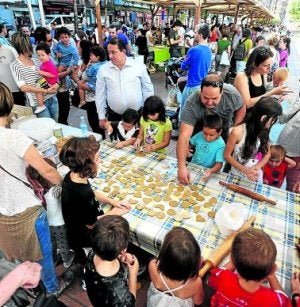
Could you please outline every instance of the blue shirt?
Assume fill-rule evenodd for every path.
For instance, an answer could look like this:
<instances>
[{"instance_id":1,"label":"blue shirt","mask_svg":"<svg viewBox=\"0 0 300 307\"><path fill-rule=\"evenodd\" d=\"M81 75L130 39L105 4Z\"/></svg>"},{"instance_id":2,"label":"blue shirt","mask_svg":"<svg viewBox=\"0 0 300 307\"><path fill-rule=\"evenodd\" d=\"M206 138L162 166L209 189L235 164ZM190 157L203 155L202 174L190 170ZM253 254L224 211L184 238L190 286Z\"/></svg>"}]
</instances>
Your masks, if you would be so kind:
<instances>
[{"instance_id":1,"label":"blue shirt","mask_svg":"<svg viewBox=\"0 0 300 307\"><path fill-rule=\"evenodd\" d=\"M205 140L203 136L203 132L201 131L193 136L190 141L192 145L196 146L195 152L191 162L208 168L212 168L217 162L221 162L221 163L225 162L224 158L225 142L221 136L215 140L209 142Z\"/></svg>"},{"instance_id":2,"label":"blue shirt","mask_svg":"<svg viewBox=\"0 0 300 307\"><path fill-rule=\"evenodd\" d=\"M56 55L57 52L61 53L61 57L59 58L58 59L59 64L67 67L71 66L71 64L72 62L72 65L77 66L79 62L79 56L78 51L71 43L67 46L63 44L60 42L58 42L56 46L53 49ZM73 59L73 63L72 61Z\"/></svg>"},{"instance_id":3,"label":"blue shirt","mask_svg":"<svg viewBox=\"0 0 300 307\"><path fill-rule=\"evenodd\" d=\"M211 66L212 53L210 49L207 45L201 44L200 45L190 48L185 59L181 65L181 69L188 70L188 74L187 87L191 87L200 86L203 78L207 75Z\"/></svg>"},{"instance_id":4,"label":"blue shirt","mask_svg":"<svg viewBox=\"0 0 300 307\"><path fill-rule=\"evenodd\" d=\"M0 36L0 44L10 46L12 46L8 40L8 39L1 35Z\"/></svg>"},{"instance_id":5,"label":"blue shirt","mask_svg":"<svg viewBox=\"0 0 300 307\"><path fill-rule=\"evenodd\" d=\"M104 62L98 62L94 63L90 66L88 67L86 71L86 75L89 79L87 83L89 90L95 92L97 78L97 74L99 69L106 61Z\"/></svg>"}]
</instances>

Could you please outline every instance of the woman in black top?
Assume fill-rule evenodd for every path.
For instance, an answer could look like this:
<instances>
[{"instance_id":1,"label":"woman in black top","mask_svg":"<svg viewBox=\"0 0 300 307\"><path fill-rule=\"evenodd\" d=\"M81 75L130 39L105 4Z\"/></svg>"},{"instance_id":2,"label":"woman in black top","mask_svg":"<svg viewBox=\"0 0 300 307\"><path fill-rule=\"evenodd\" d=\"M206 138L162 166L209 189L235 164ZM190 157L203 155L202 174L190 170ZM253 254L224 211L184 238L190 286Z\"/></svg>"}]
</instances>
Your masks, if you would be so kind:
<instances>
[{"instance_id":1,"label":"woman in black top","mask_svg":"<svg viewBox=\"0 0 300 307\"><path fill-rule=\"evenodd\" d=\"M267 92L265 85L265 79L270 69L271 64L273 55L272 51L268 48L264 47L258 47L253 50L246 64L246 68L244 72L239 72L234 80L234 84L240 93L243 99L246 104L247 110L253 107L261 97L271 96L276 95L282 95L287 90L287 86L285 85L278 86Z\"/></svg>"},{"instance_id":2,"label":"woman in black top","mask_svg":"<svg viewBox=\"0 0 300 307\"><path fill-rule=\"evenodd\" d=\"M139 29L137 32L137 36L135 44L138 48L138 54L144 56L144 64L148 63L147 62L148 55L149 53L147 44L146 31L142 29Z\"/></svg>"}]
</instances>

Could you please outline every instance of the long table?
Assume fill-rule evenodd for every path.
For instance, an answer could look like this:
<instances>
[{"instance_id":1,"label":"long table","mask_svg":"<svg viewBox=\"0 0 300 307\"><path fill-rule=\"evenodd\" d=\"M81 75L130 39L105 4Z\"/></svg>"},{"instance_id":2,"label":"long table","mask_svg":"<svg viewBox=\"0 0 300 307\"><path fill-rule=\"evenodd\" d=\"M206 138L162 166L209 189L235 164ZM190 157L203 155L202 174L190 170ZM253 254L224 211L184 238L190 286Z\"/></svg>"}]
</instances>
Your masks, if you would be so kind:
<instances>
[{"instance_id":1,"label":"long table","mask_svg":"<svg viewBox=\"0 0 300 307\"><path fill-rule=\"evenodd\" d=\"M193 164L188 165L191 175L191 186L181 186L177 181L177 160L169 156L164 157L156 153L142 154L137 155L133 147L128 147L116 150L112 144L105 141L101 142L100 155L101 159L99 176L92 180L92 185L101 191L106 191L108 195L116 198L129 200L133 205L131 211L124 216L129 221L131 232L131 241L138 246L156 256L167 232L175 226L181 226L190 230L200 245L202 254L205 260L221 243L224 239L218 230L213 217L209 217L209 212L216 212L223 204L238 202L243 204L247 212L247 219L254 215L256 219L253 227L263 230L271 236L277 246L277 275L286 292L290 293L290 278L293 271L300 271L299 259L294 244L299 241L300 231L299 223L300 203L300 195L258 183L246 181L228 174L223 173L215 174L208 182L202 181L203 168ZM277 201L275 206L253 200L247 197L229 190L218 183L219 180L238 184ZM167 213L171 207L165 197L170 194L171 189L171 198L180 204L174 208L177 214L172 216ZM192 203L199 194L203 196L191 206L187 206L188 197ZM195 215L201 215L205 221L199 222L195 220ZM164 211L165 218L158 218L156 213ZM200 205L200 210L198 214L194 213L194 207ZM177 218L185 214L191 218ZM212 198L217 200L209 204ZM139 197L138 192L143 194ZM160 205L164 206L163 211Z\"/></svg>"}]
</instances>

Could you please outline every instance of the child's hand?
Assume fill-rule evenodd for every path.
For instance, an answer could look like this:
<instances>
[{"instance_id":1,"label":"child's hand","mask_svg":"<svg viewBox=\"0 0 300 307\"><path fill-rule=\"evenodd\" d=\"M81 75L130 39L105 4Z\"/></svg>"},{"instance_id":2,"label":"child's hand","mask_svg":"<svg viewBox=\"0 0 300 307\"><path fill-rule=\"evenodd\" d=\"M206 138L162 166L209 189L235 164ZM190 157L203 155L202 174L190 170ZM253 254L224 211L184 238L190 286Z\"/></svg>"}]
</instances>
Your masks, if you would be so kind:
<instances>
[{"instance_id":1,"label":"child's hand","mask_svg":"<svg viewBox=\"0 0 300 307\"><path fill-rule=\"evenodd\" d=\"M56 54L57 59L58 57L59 59L62 55L62 53L58 52Z\"/></svg>"},{"instance_id":2,"label":"child's hand","mask_svg":"<svg viewBox=\"0 0 300 307\"><path fill-rule=\"evenodd\" d=\"M143 147L143 151L147 153L148 152L152 152L153 150L153 146L150 144L145 145Z\"/></svg>"},{"instance_id":3,"label":"child's hand","mask_svg":"<svg viewBox=\"0 0 300 307\"><path fill-rule=\"evenodd\" d=\"M139 268L139 263L137 258L135 257L137 256L132 255L133 259L133 262L129 263L127 263L128 268L129 272L129 275L133 276L137 276Z\"/></svg>"},{"instance_id":4,"label":"child's hand","mask_svg":"<svg viewBox=\"0 0 300 307\"><path fill-rule=\"evenodd\" d=\"M114 204L114 208L115 207L123 209L129 209L127 210L131 209L131 207L128 201L124 200L120 201L118 201Z\"/></svg>"},{"instance_id":5,"label":"child's hand","mask_svg":"<svg viewBox=\"0 0 300 307\"><path fill-rule=\"evenodd\" d=\"M206 181L209 180L210 176L211 178L212 172L210 170L206 170L202 176L202 179Z\"/></svg>"},{"instance_id":6,"label":"child's hand","mask_svg":"<svg viewBox=\"0 0 300 307\"><path fill-rule=\"evenodd\" d=\"M57 93L57 87L58 86L54 85L48 88L48 94L53 94Z\"/></svg>"},{"instance_id":7,"label":"child's hand","mask_svg":"<svg viewBox=\"0 0 300 307\"><path fill-rule=\"evenodd\" d=\"M257 181L259 176L259 169L251 168L246 168L246 171L244 172L248 179L252 181Z\"/></svg>"},{"instance_id":8,"label":"child's hand","mask_svg":"<svg viewBox=\"0 0 300 307\"><path fill-rule=\"evenodd\" d=\"M141 143L141 139L136 139L136 140L133 145L137 151L138 149L139 151Z\"/></svg>"},{"instance_id":9,"label":"child's hand","mask_svg":"<svg viewBox=\"0 0 300 307\"><path fill-rule=\"evenodd\" d=\"M124 147L124 145L125 147L124 142L118 142L115 147L119 149Z\"/></svg>"},{"instance_id":10,"label":"child's hand","mask_svg":"<svg viewBox=\"0 0 300 307\"><path fill-rule=\"evenodd\" d=\"M127 252L124 253L123 253L119 256L119 260L123 263L128 264L133 264L135 260L134 255Z\"/></svg>"}]
</instances>

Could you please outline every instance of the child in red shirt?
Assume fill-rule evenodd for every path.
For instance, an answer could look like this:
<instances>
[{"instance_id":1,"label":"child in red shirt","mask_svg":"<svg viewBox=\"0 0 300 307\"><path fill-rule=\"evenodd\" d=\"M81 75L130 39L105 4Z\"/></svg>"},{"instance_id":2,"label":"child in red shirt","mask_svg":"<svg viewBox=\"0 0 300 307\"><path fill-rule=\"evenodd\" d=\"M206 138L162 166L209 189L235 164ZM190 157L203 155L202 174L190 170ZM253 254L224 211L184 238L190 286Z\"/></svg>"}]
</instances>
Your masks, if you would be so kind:
<instances>
[{"instance_id":1,"label":"child in red shirt","mask_svg":"<svg viewBox=\"0 0 300 307\"><path fill-rule=\"evenodd\" d=\"M283 182L286 175L286 170L290 168L292 168L296 166L296 162L290 158L286 157L286 151L282 146L278 145L274 145L270 146L270 157L269 161L265 165L263 169L263 182L266 184L279 188L281 187Z\"/></svg>"},{"instance_id":2,"label":"child in red shirt","mask_svg":"<svg viewBox=\"0 0 300 307\"><path fill-rule=\"evenodd\" d=\"M290 307L291 305L289 298L284 292L275 275L276 267L275 261L277 252L275 244L267 234L260 230L251 228L239 233L235 238L233 242L231 254L231 261L223 268L216 268L212 270L208 283L209 286L216 290L211 300L211 307L225 306L244 307L244 306L251 307L263 306L266 307ZM270 283L270 288L264 287L261 283L266 280ZM233 272L236 268L237 273Z\"/></svg>"},{"instance_id":3,"label":"child in red shirt","mask_svg":"<svg viewBox=\"0 0 300 307\"><path fill-rule=\"evenodd\" d=\"M49 46L45 43L41 43L36 47L36 51L39 61L42 63L38 72L44 78L40 78L39 81L41 83L40 86L47 89L48 88L54 86L57 90L58 86L58 72L56 67L50 58L51 54ZM35 109L34 113L39 113L46 109L45 105L44 104L44 94L38 93L37 92L36 96L38 104L37 108Z\"/></svg>"}]
</instances>

